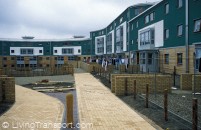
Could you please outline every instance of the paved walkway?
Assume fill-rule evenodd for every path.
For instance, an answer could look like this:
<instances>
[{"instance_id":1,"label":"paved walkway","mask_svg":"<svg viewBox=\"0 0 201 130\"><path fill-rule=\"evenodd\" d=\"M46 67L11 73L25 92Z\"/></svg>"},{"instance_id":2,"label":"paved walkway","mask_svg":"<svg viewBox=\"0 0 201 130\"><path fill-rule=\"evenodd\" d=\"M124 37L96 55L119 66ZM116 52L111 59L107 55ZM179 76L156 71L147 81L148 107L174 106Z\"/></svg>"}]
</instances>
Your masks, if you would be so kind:
<instances>
[{"instance_id":1,"label":"paved walkway","mask_svg":"<svg viewBox=\"0 0 201 130\"><path fill-rule=\"evenodd\" d=\"M82 128L100 130L154 130L157 129L153 127L133 110L129 107L117 97L107 88L90 74L88 73L75 73L75 77L77 96L79 112L79 117ZM94 124L91 128L90 123Z\"/></svg>"},{"instance_id":2,"label":"paved walkway","mask_svg":"<svg viewBox=\"0 0 201 130\"><path fill-rule=\"evenodd\" d=\"M37 130L41 129L50 130L55 130L60 129L58 125L58 124L55 123L61 123L62 121L63 116L64 108L63 104L58 100L54 98L41 93L37 92L33 90L29 89L16 85L16 101L14 105L5 113L0 117L0 129L3 130L4 128L8 128L4 130L12 130L13 128L18 129L22 129L27 130L32 129ZM55 128L54 129L54 125L57 125Z\"/></svg>"}]
</instances>

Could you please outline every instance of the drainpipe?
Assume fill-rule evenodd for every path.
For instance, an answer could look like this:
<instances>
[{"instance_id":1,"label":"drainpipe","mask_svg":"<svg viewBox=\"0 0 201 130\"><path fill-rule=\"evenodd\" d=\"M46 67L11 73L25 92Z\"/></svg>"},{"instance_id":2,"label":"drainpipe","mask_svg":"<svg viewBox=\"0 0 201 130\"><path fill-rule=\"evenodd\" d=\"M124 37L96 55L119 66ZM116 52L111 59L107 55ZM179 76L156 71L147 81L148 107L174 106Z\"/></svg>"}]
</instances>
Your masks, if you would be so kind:
<instances>
[{"instance_id":1,"label":"drainpipe","mask_svg":"<svg viewBox=\"0 0 201 130\"><path fill-rule=\"evenodd\" d=\"M186 34L185 38L186 52L186 73L189 73L189 40L188 27L189 25L188 24L189 20L188 22L189 15L188 0L186 0L185 15L186 15L185 18L185 24L186 22L185 29L185 33L186 31L185 36Z\"/></svg>"},{"instance_id":2,"label":"drainpipe","mask_svg":"<svg viewBox=\"0 0 201 130\"><path fill-rule=\"evenodd\" d=\"M129 59L128 57L129 61L129 65L131 63L130 52L130 23L129 21L128 24L128 32L127 30L128 38L128 49L127 47L129 54ZM129 15L128 16L128 20L130 21L130 6L128 10Z\"/></svg>"}]
</instances>

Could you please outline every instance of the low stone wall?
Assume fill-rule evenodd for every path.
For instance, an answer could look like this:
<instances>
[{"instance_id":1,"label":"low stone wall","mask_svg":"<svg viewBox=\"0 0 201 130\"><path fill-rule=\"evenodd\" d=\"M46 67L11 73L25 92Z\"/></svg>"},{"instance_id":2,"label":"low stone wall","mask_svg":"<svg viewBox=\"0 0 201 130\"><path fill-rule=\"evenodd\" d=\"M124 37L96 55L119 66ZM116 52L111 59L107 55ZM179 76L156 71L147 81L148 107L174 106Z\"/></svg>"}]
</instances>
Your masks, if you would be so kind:
<instances>
[{"instance_id":1,"label":"low stone wall","mask_svg":"<svg viewBox=\"0 0 201 130\"><path fill-rule=\"evenodd\" d=\"M149 93L153 93L155 90L155 77L154 75L142 74L136 74L130 75L126 74L128 75L117 75L113 77L111 86L112 90L115 94L116 95L120 96L125 94L125 87L126 83L125 82L127 78L127 93L129 94L133 94L134 82L134 80L136 80L136 84L137 92L140 93L146 93L146 84L149 84ZM156 78L156 92L159 93L164 92L164 89L168 89L169 93L171 91L172 83L172 77L169 75L157 75Z\"/></svg>"},{"instance_id":2,"label":"low stone wall","mask_svg":"<svg viewBox=\"0 0 201 130\"><path fill-rule=\"evenodd\" d=\"M11 103L15 102L15 79L13 77L9 77L3 76L5 77L0 77L0 102L7 102Z\"/></svg>"},{"instance_id":3,"label":"low stone wall","mask_svg":"<svg viewBox=\"0 0 201 130\"><path fill-rule=\"evenodd\" d=\"M119 69L120 73L125 73L126 71L126 67L123 63L122 65L119 65Z\"/></svg>"},{"instance_id":4,"label":"low stone wall","mask_svg":"<svg viewBox=\"0 0 201 130\"><path fill-rule=\"evenodd\" d=\"M91 73L93 70L93 64L88 64L84 62L81 62L80 64L80 68L81 68L87 72ZM94 64L95 64L95 63L94 62Z\"/></svg>"},{"instance_id":5,"label":"low stone wall","mask_svg":"<svg viewBox=\"0 0 201 130\"><path fill-rule=\"evenodd\" d=\"M192 89L193 91L195 86L195 92L197 92L201 93L201 75L194 75L196 76L192 76L192 87L193 85Z\"/></svg>"},{"instance_id":6,"label":"low stone wall","mask_svg":"<svg viewBox=\"0 0 201 130\"><path fill-rule=\"evenodd\" d=\"M111 78L110 76L111 82L111 92L114 93L115 93L115 87L116 83L115 85L116 77L117 76L132 76L134 74L111 74Z\"/></svg>"},{"instance_id":7,"label":"low stone wall","mask_svg":"<svg viewBox=\"0 0 201 130\"><path fill-rule=\"evenodd\" d=\"M140 65L129 65L128 68L128 73L140 73Z\"/></svg>"},{"instance_id":8,"label":"low stone wall","mask_svg":"<svg viewBox=\"0 0 201 130\"><path fill-rule=\"evenodd\" d=\"M80 68L81 61L68 61L68 64L72 64L74 68Z\"/></svg>"},{"instance_id":9,"label":"low stone wall","mask_svg":"<svg viewBox=\"0 0 201 130\"><path fill-rule=\"evenodd\" d=\"M181 74L181 75L180 79L181 77L180 82L180 86L181 90L192 90L192 74Z\"/></svg>"},{"instance_id":10,"label":"low stone wall","mask_svg":"<svg viewBox=\"0 0 201 130\"><path fill-rule=\"evenodd\" d=\"M6 75L13 77L22 77L37 76L43 76L58 75L74 74L74 68L72 64L66 64L61 67L57 67L59 68L56 67L52 68L51 67L41 68L36 68L34 69L28 68L12 69L4 70L3 74Z\"/></svg>"}]
</instances>

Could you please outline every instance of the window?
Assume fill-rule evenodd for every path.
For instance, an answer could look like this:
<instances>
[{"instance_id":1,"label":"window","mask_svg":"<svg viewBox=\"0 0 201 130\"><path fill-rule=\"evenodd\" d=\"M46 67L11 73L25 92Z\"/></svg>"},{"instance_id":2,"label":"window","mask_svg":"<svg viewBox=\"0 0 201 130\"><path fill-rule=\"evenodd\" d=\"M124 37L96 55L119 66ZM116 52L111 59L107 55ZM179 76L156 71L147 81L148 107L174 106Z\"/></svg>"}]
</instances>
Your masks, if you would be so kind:
<instances>
[{"instance_id":1,"label":"window","mask_svg":"<svg viewBox=\"0 0 201 130\"><path fill-rule=\"evenodd\" d=\"M149 16L148 14L145 18L145 24L149 22Z\"/></svg>"},{"instance_id":2,"label":"window","mask_svg":"<svg viewBox=\"0 0 201 130\"><path fill-rule=\"evenodd\" d=\"M123 20L123 17L120 18L120 24Z\"/></svg>"},{"instance_id":3,"label":"window","mask_svg":"<svg viewBox=\"0 0 201 130\"><path fill-rule=\"evenodd\" d=\"M164 54L164 62L165 64L169 64L169 54Z\"/></svg>"},{"instance_id":4,"label":"window","mask_svg":"<svg viewBox=\"0 0 201 130\"><path fill-rule=\"evenodd\" d=\"M7 67L6 63L5 65L4 63L3 67Z\"/></svg>"},{"instance_id":5,"label":"window","mask_svg":"<svg viewBox=\"0 0 201 130\"><path fill-rule=\"evenodd\" d=\"M35 57L30 57L30 61L36 61L37 58ZM41 56L41 58L42 58L42 57Z\"/></svg>"},{"instance_id":6,"label":"window","mask_svg":"<svg viewBox=\"0 0 201 130\"><path fill-rule=\"evenodd\" d=\"M177 53L177 63L178 65L182 65L182 53Z\"/></svg>"},{"instance_id":7,"label":"window","mask_svg":"<svg viewBox=\"0 0 201 130\"><path fill-rule=\"evenodd\" d=\"M197 71L199 69L200 59L196 59L195 69L196 67Z\"/></svg>"},{"instance_id":8,"label":"window","mask_svg":"<svg viewBox=\"0 0 201 130\"><path fill-rule=\"evenodd\" d=\"M152 55L153 57L152 53L148 53L148 64L151 65L152 63L152 57L153 59Z\"/></svg>"},{"instance_id":9,"label":"window","mask_svg":"<svg viewBox=\"0 0 201 130\"><path fill-rule=\"evenodd\" d=\"M49 67L51 65L47 64L46 67Z\"/></svg>"},{"instance_id":10,"label":"window","mask_svg":"<svg viewBox=\"0 0 201 130\"><path fill-rule=\"evenodd\" d=\"M133 44L133 40L131 40L131 44Z\"/></svg>"},{"instance_id":11,"label":"window","mask_svg":"<svg viewBox=\"0 0 201 130\"><path fill-rule=\"evenodd\" d=\"M12 63L11 67L15 67L14 63L13 65Z\"/></svg>"},{"instance_id":12,"label":"window","mask_svg":"<svg viewBox=\"0 0 201 130\"><path fill-rule=\"evenodd\" d=\"M201 19L197 19L199 20L195 20L194 23L194 32L201 32Z\"/></svg>"},{"instance_id":13,"label":"window","mask_svg":"<svg viewBox=\"0 0 201 130\"><path fill-rule=\"evenodd\" d=\"M31 69L32 68L36 68L38 66L35 64L30 64Z\"/></svg>"},{"instance_id":14,"label":"window","mask_svg":"<svg viewBox=\"0 0 201 130\"><path fill-rule=\"evenodd\" d=\"M178 8L181 8L183 5L183 0L177 0L178 2Z\"/></svg>"},{"instance_id":15,"label":"window","mask_svg":"<svg viewBox=\"0 0 201 130\"><path fill-rule=\"evenodd\" d=\"M155 13L153 11L150 15L150 21L153 21L155 16Z\"/></svg>"},{"instance_id":16,"label":"window","mask_svg":"<svg viewBox=\"0 0 201 130\"><path fill-rule=\"evenodd\" d=\"M49 60L50 58L51 57L46 57L46 60Z\"/></svg>"},{"instance_id":17,"label":"window","mask_svg":"<svg viewBox=\"0 0 201 130\"><path fill-rule=\"evenodd\" d=\"M24 61L24 57L17 57L17 61Z\"/></svg>"},{"instance_id":18,"label":"window","mask_svg":"<svg viewBox=\"0 0 201 130\"><path fill-rule=\"evenodd\" d=\"M57 60L57 57L55 57L55 60Z\"/></svg>"},{"instance_id":19,"label":"window","mask_svg":"<svg viewBox=\"0 0 201 130\"><path fill-rule=\"evenodd\" d=\"M138 28L138 20L136 23L136 28Z\"/></svg>"},{"instance_id":20,"label":"window","mask_svg":"<svg viewBox=\"0 0 201 130\"><path fill-rule=\"evenodd\" d=\"M68 60L72 61L75 60L75 56L70 56L69 55Z\"/></svg>"},{"instance_id":21,"label":"window","mask_svg":"<svg viewBox=\"0 0 201 130\"><path fill-rule=\"evenodd\" d=\"M42 53L42 50L39 50L39 53Z\"/></svg>"},{"instance_id":22,"label":"window","mask_svg":"<svg viewBox=\"0 0 201 130\"><path fill-rule=\"evenodd\" d=\"M82 50L78 49L78 53L81 53L81 51Z\"/></svg>"},{"instance_id":23,"label":"window","mask_svg":"<svg viewBox=\"0 0 201 130\"><path fill-rule=\"evenodd\" d=\"M54 53L57 53L57 50L54 50Z\"/></svg>"},{"instance_id":24,"label":"window","mask_svg":"<svg viewBox=\"0 0 201 130\"><path fill-rule=\"evenodd\" d=\"M177 28L177 35L180 36L182 35L183 31L183 25L179 25Z\"/></svg>"},{"instance_id":25,"label":"window","mask_svg":"<svg viewBox=\"0 0 201 130\"><path fill-rule=\"evenodd\" d=\"M145 64L145 53L140 53L140 64Z\"/></svg>"},{"instance_id":26,"label":"window","mask_svg":"<svg viewBox=\"0 0 201 130\"><path fill-rule=\"evenodd\" d=\"M41 65L40 63L39 67L43 67L42 63Z\"/></svg>"},{"instance_id":27,"label":"window","mask_svg":"<svg viewBox=\"0 0 201 130\"><path fill-rule=\"evenodd\" d=\"M3 57L3 60L6 61L7 59L7 57Z\"/></svg>"},{"instance_id":28,"label":"window","mask_svg":"<svg viewBox=\"0 0 201 130\"><path fill-rule=\"evenodd\" d=\"M73 50L75 49L72 48L63 48L62 50L62 54L73 54Z\"/></svg>"},{"instance_id":29,"label":"window","mask_svg":"<svg viewBox=\"0 0 201 130\"><path fill-rule=\"evenodd\" d=\"M169 12L169 4L165 4L165 14L168 14Z\"/></svg>"},{"instance_id":30,"label":"window","mask_svg":"<svg viewBox=\"0 0 201 130\"><path fill-rule=\"evenodd\" d=\"M131 30L133 30L133 24L131 24Z\"/></svg>"},{"instance_id":31,"label":"window","mask_svg":"<svg viewBox=\"0 0 201 130\"><path fill-rule=\"evenodd\" d=\"M164 38L167 39L169 38L169 29L165 29L164 34Z\"/></svg>"},{"instance_id":32,"label":"window","mask_svg":"<svg viewBox=\"0 0 201 130\"><path fill-rule=\"evenodd\" d=\"M138 8L136 9L135 10L135 15L136 15L140 14L143 10L143 8Z\"/></svg>"},{"instance_id":33,"label":"window","mask_svg":"<svg viewBox=\"0 0 201 130\"><path fill-rule=\"evenodd\" d=\"M64 61L64 57L63 56L59 56L58 59L58 61Z\"/></svg>"},{"instance_id":34,"label":"window","mask_svg":"<svg viewBox=\"0 0 201 130\"><path fill-rule=\"evenodd\" d=\"M15 51L13 50L11 50L11 53L15 53Z\"/></svg>"},{"instance_id":35,"label":"window","mask_svg":"<svg viewBox=\"0 0 201 130\"><path fill-rule=\"evenodd\" d=\"M140 45L154 44L154 29L150 29L144 32L140 33Z\"/></svg>"},{"instance_id":36,"label":"window","mask_svg":"<svg viewBox=\"0 0 201 130\"><path fill-rule=\"evenodd\" d=\"M20 52L21 50L21 54L33 54L33 49L21 49Z\"/></svg>"}]
</instances>

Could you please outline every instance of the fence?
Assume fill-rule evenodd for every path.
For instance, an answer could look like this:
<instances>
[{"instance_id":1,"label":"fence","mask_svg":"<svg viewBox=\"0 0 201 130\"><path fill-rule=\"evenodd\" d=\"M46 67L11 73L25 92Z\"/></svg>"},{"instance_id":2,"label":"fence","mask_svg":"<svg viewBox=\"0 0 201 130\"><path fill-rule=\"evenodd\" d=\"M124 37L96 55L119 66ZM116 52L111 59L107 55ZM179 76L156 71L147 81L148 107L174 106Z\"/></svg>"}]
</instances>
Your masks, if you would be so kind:
<instances>
[{"instance_id":1,"label":"fence","mask_svg":"<svg viewBox=\"0 0 201 130\"><path fill-rule=\"evenodd\" d=\"M185 74L177 75L176 73L170 74L159 74L143 73L139 71L138 73L134 72L136 74L130 74L132 69L128 70L128 71L121 74L120 71L114 70L105 76L106 71L100 66L96 66L94 69L97 78L100 78L102 82L106 85L105 82L112 81L109 87L114 94L118 95L121 100L122 100L131 107L143 114L155 122L159 121L160 126L165 129L167 128L172 129L201 129L201 109L199 109L201 106L201 95L197 92L201 92L201 75ZM192 94L194 89L193 84L195 84L195 89L196 94ZM173 86L177 86L180 85L176 90L172 89Z\"/></svg>"}]
</instances>

